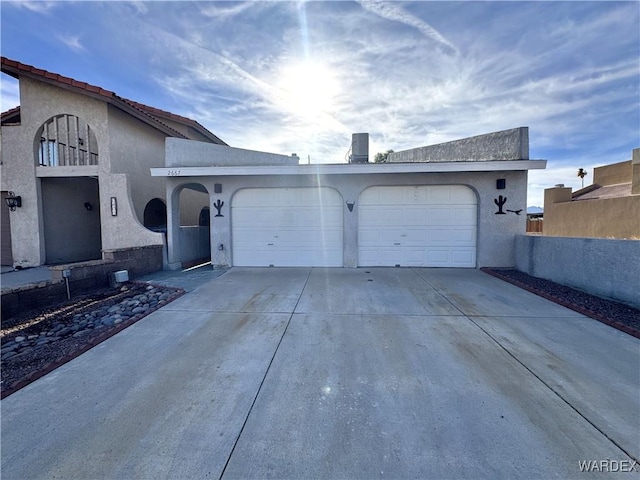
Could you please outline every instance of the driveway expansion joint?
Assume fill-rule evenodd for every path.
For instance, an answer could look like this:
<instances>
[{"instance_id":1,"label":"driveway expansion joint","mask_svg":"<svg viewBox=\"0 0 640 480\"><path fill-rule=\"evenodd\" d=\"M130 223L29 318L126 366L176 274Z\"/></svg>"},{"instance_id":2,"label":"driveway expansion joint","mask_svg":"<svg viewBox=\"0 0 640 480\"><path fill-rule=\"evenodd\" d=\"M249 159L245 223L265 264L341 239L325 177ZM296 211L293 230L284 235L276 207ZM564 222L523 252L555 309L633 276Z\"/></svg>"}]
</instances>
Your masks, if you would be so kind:
<instances>
[{"instance_id":1,"label":"driveway expansion joint","mask_svg":"<svg viewBox=\"0 0 640 480\"><path fill-rule=\"evenodd\" d=\"M310 268L303 287L300 292L295 305L291 312L287 312L289 317L274 351L272 355L249 408L245 417L242 425L235 440L232 448L228 455L224 466L219 476L219 480L223 478L225 473L247 424L260 393L282 342L286 334L294 314L310 278L313 268ZM251 312L254 313L261 313L259 312Z\"/></svg>"},{"instance_id":2,"label":"driveway expansion joint","mask_svg":"<svg viewBox=\"0 0 640 480\"><path fill-rule=\"evenodd\" d=\"M637 463L640 463L640 458L636 457L603 430L599 427L574 405L540 376L536 373L498 340L470 317L467 315L467 319L488 337L492 341L497 345L520 365L532 375L550 391L575 412L589 424L626 455Z\"/></svg>"}]
</instances>

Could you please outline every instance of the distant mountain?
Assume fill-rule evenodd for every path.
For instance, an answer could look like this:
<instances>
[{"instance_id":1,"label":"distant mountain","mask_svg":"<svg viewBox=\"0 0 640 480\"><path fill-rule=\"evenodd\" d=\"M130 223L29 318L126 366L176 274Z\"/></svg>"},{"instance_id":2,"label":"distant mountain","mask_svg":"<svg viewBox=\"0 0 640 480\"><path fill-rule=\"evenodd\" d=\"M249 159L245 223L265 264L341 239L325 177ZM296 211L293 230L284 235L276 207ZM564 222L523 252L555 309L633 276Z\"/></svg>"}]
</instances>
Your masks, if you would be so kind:
<instances>
[{"instance_id":1,"label":"distant mountain","mask_svg":"<svg viewBox=\"0 0 640 480\"><path fill-rule=\"evenodd\" d=\"M543 213L543 208L536 206L530 206L528 207L527 208L527 214L534 214Z\"/></svg>"}]
</instances>

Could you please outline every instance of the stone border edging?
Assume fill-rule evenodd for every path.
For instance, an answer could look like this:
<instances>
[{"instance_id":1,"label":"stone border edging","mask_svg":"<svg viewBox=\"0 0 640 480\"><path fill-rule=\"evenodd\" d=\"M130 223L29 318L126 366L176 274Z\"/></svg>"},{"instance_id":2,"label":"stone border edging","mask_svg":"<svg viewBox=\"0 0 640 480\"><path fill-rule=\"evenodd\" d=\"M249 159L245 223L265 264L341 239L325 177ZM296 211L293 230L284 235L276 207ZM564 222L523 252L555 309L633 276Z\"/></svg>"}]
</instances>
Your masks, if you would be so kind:
<instances>
[{"instance_id":1,"label":"stone border edging","mask_svg":"<svg viewBox=\"0 0 640 480\"><path fill-rule=\"evenodd\" d=\"M636 338L640 339L640 330L633 328L611 319L605 316L563 300L559 298L530 286L507 276L502 275L497 271L483 266L480 270L492 276L530 292L569 309L617 329Z\"/></svg>"},{"instance_id":2,"label":"stone border edging","mask_svg":"<svg viewBox=\"0 0 640 480\"><path fill-rule=\"evenodd\" d=\"M158 302L155 308L135 315L111 328L97 336L90 339L82 346L70 354L59 358L54 361L47 364L40 369L15 382L0 394L0 399L3 399L65 364L96 346L145 317L180 297L186 293L185 289L157 284L150 282L142 282L132 281L131 283L159 288L171 288L177 290L166 299Z\"/></svg>"}]
</instances>

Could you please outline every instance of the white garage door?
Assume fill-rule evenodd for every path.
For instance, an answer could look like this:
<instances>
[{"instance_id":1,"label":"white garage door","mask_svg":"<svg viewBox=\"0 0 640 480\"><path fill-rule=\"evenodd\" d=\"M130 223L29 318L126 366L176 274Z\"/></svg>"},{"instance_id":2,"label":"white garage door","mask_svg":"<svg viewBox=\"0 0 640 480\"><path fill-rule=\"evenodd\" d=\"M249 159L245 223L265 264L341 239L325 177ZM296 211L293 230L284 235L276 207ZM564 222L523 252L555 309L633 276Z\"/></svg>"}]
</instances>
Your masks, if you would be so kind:
<instances>
[{"instance_id":1,"label":"white garage door","mask_svg":"<svg viewBox=\"0 0 640 480\"><path fill-rule=\"evenodd\" d=\"M477 207L476 197L472 190L464 186L381 186L368 188L361 194L358 209L359 266L398 266L457 267L476 267L476 241Z\"/></svg>"},{"instance_id":2,"label":"white garage door","mask_svg":"<svg viewBox=\"0 0 640 480\"><path fill-rule=\"evenodd\" d=\"M231 214L233 253L233 265L240 266L343 266L343 209L341 196L336 190L328 188L263 188L239 190L233 198Z\"/></svg>"}]
</instances>

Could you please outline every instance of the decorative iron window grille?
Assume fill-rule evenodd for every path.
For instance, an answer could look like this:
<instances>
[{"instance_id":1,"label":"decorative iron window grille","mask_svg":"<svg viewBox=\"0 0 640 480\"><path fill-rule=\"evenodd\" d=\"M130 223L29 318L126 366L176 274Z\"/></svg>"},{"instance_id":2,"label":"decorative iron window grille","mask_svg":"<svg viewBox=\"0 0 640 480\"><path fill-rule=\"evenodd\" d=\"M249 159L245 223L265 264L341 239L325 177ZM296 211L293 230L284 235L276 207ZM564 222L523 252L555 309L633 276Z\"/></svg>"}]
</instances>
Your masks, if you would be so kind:
<instances>
[{"instance_id":1,"label":"decorative iron window grille","mask_svg":"<svg viewBox=\"0 0 640 480\"><path fill-rule=\"evenodd\" d=\"M64 114L56 116L44 123L40 130L40 145L38 155L39 166L73 166L98 165L98 145L94 134L89 125L78 117Z\"/></svg>"}]
</instances>

